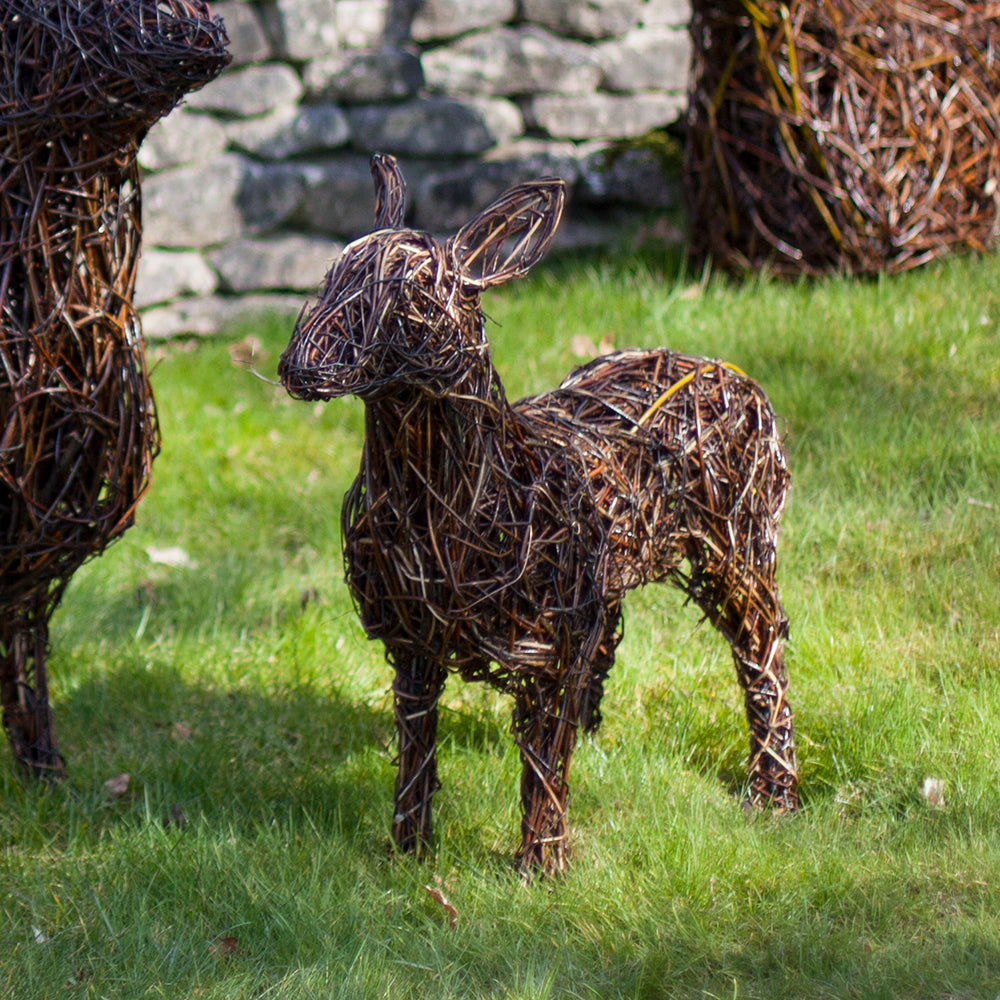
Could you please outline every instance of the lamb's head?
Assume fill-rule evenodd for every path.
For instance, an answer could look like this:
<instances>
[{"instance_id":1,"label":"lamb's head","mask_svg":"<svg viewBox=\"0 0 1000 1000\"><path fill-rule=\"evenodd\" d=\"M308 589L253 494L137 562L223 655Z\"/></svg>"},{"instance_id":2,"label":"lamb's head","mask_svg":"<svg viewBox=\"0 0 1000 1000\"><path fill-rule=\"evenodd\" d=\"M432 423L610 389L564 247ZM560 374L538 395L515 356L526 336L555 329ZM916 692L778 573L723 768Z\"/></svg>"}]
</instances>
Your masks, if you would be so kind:
<instances>
[{"instance_id":1,"label":"lamb's head","mask_svg":"<svg viewBox=\"0 0 1000 1000\"><path fill-rule=\"evenodd\" d=\"M221 20L213 17L205 0L3 0L0 12L0 54L5 68L0 83L0 122L30 124L33 129L67 129L66 121L74 122L78 133L106 129L118 135L139 137L146 128L170 110L186 93L205 85L228 64L227 37Z\"/></svg>"},{"instance_id":2,"label":"lamb's head","mask_svg":"<svg viewBox=\"0 0 1000 1000\"><path fill-rule=\"evenodd\" d=\"M278 370L287 392L300 399L326 399L353 394L370 401L405 389L439 397L458 391L490 362L480 298L481 290L523 275L548 249L561 215L566 188L560 179L546 179L514 186L460 229L455 236L442 243L426 233L403 227L404 184L394 158L377 153L371 160L376 193L375 231L349 244L326 278L317 302L301 315Z\"/></svg>"}]
</instances>

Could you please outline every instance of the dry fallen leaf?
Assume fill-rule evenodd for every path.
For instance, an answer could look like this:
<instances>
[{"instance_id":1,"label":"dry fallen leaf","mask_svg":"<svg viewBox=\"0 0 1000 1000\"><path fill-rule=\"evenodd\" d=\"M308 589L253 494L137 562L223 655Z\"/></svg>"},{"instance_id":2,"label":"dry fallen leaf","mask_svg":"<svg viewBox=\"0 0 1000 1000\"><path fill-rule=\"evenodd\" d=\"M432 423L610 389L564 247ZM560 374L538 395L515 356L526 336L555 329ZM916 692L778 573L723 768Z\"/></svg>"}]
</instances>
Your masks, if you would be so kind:
<instances>
[{"instance_id":1,"label":"dry fallen leaf","mask_svg":"<svg viewBox=\"0 0 1000 1000\"><path fill-rule=\"evenodd\" d=\"M173 732L176 737L181 740L187 740L191 738L192 734L191 728L183 722L175 722L173 725Z\"/></svg>"},{"instance_id":2,"label":"dry fallen leaf","mask_svg":"<svg viewBox=\"0 0 1000 1000\"><path fill-rule=\"evenodd\" d=\"M427 892L435 901L441 905L448 915L450 928L454 928L457 924L458 912L456 908L449 902L440 888L433 886L425 885L424 887Z\"/></svg>"},{"instance_id":3,"label":"dry fallen leaf","mask_svg":"<svg viewBox=\"0 0 1000 1000\"><path fill-rule=\"evenodd\" d=\"M103 789L113 799L119 798L127 792L130 784L130 773L122 773L111 778L104 782Z\"/></svg>"},{"instance_id":4,"label":"dry fallen leaf","mask_svg":"<svg viewBox=\"0 0 1000 1000\"><path fill-rule=\"evenodd\" d=\"M585 335L577 334L572 337L570 343L571 354L575 357L589 360L607 354L614 350L614 340L610 334L605 334L598 344L594 344L593 340Z\"/></svg>"},{"instance_id":5,"label":"dry fallen leaf","mask_svg":"<svg viewBox=\"0 0 1000 1000\"><path fill-rule=\"evenodd\" d=\"M267 355L263 350L262 342L255 336L250 335L237 342L231 343L228 348L233 364L243 367L251 367L255 361L266 359Z\"/></svg>"},{"instance_id":6,"label":"dry fallen leaf","mask_svg":"<svg viewBox=\"0 0 1000 1000\"><path fill-rule=\"evenodd\" d=\"M178 568L194 568L198 565L183 548L177 546L161 548L151 546L146 548L146 552L152 562Z\"/></svg>"},{"instance_id":7,"label":"dry fallen leaf","mask_svg":"<svg viewBox=\"0 0 1000 1000\"><path fill-rule=\"evenodd\" d=\"M944 808L946 804L944 794L945 784L944 780L931 777L926 777L921 788L922 795L929 806L933 808Z\"/></svg>"},{"instance_id":8,"label":"dry fallen leaf","mask_svg":"<svg viewBox=\"0 0 1000 1000\"><path fill-rule=\"evenodd\" d=\"M217 958L224 959L228 959L239 951L239 944L237 938L233 936L220 936L210 943L208 947L210 954Z\"/></svg>"}]
</instances>

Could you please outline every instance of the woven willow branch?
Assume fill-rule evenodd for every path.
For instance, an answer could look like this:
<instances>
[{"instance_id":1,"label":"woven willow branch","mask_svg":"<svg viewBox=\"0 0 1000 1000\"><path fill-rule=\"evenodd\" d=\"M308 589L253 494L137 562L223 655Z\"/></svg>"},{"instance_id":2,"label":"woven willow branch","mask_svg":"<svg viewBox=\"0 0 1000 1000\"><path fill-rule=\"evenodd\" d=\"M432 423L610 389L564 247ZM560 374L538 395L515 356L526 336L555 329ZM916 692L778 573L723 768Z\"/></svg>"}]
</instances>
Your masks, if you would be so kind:
<instances>
[{"instance_id":1,"label":"woven willow branch","mask_svg":"<svg viewBox=\"0 0 1000 1000\"><path fill-rule=\"evenodd\" d=\"M490 684L514 696L513 732L523 757L521 869L557 871L565 866L567 777L578 730L598 726L603 685L621 636L621 603L626 591L651 581L672 581L694 600L730 643L745 696L751 739L748 792L751 802L795 809L797 771L781 647L787 626L774 581L776 536L789 478L773 412L760 386L728 364L664 351L619 351L576 370L556 390L510 404L490 357L479 292L524 274L546 251L561 215L563 182L546 179L513 187L442 245L426 234L402 228L403 182L393 159L379 155L373 161L379 229L348 246L328 276L318 301L301 317L279 367L288 392L306 400L355 394L366 402L364 451L359 475L346 498L342 516L347 576L366 632L383 642L396 675L393 687L400 744L393 837L402 849L419 851L431 834L431 797L437 786L435 754L436 706L448 672Z\"/></svg>"},{"instance_id":2,"label":"woven willow branch","mask_svg":"<svg viewBox=\"0 0 1000 1000\"><path fill-rule=\"evenodd\" d=\"M48 620L73 572L131 525L159 442L154 404L146 369L143 344L132 300L140 242L140 192L136 152L147 129L191 90L213 78L227 63L225 31L200 0L4 0L0 8L0 320L0 692L4 725L18 760L39 774L63 771L53 734L47 682Z\"/></svg>"},{"instance_id":3,"label":"woven willow branch","mask_svg":"<svg viewBox=\"0 0 1000 1000\"><path fill-rule=\"evenodd\" d=\"M686 174L694 253L737 271L765 266L778 273L901 272L956 249L984 250L995 245L1000 227L1000 13L997 4L959 0L877 3L866 0L789 0L693 0L693 59Z\"/></svg>"}]
</instances>

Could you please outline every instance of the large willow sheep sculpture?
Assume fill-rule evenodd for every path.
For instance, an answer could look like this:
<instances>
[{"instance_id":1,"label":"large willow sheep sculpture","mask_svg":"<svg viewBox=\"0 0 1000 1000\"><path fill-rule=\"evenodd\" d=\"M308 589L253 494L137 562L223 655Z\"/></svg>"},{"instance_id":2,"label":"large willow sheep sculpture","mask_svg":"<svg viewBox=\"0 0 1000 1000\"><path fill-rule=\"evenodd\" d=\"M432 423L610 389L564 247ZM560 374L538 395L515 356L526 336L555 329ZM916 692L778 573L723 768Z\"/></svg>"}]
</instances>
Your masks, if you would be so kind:
<instances>
[{"instance_id":1,"label":"large willow sheep sculpture","mask_svg":"<svg viewBox=\"0 0 1000 1000\"><path fill-rule=\"evenodd\" d=\"M523 275L546 251L561 216L565 186L552 178L513 187L442 245L427 234L403 228L404 184L392 157L375 155L376 231L350 244L328 275L317 303L300 318L278 371L291 395L315 401L353 394L366 402L364 449L360 473L346 498L342 522L348 580L368 635L382 640L395 674L393 688L399 747L393 838L401 849L418 852L430 836L438 701L448 672L488 683L514 696L513 733L523 759L521 870L555 872L566 866L567 777L578 730L597 727L603 686L621 636L621 606L625 591L653 580L672 580L695 601L732 646L750 725L749 800L788 811L798 806L796 762L782 646L787 626L774 581L776 534L789 478L771 407L759 385L726 364L662 350L617 352L577 369L554 391L509 404L490 356L480 299L482 290Z\"/></svg>"},{"instance_id":2,"label":"large willow sheep sculpture","mask_svg":"<svg viewBox=\"0 0 1000 1000\"><path fill-rule=\"evenodd\" d=\"M0 689L4 726L18 760L33 774L59 774L64 770L53 733L47 681L48 621L75 569L125 531L145 490L158 441L156 417L132 295L140 244L140 191L136 153L147 130L188 92L212 79L228 62L224 29L201 0L4 0L0 10L0 308Z\"/></svg>"}]
</instances>

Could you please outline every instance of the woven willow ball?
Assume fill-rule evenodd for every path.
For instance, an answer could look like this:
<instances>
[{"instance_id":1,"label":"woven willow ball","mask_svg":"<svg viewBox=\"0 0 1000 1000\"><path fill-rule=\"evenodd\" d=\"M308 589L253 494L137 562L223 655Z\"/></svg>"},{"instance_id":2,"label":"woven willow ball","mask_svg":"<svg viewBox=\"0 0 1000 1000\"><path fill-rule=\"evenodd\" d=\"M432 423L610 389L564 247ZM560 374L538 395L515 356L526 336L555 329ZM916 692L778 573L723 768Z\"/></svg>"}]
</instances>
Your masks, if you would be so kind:
<instances>
[{"instance_id":1,"label":"woven willow ball","mask_svg":"<svg viewBox=\"0 0 1000 1000\"><path fill-rule=\"evenodd\" d=\"M779 3L773 0L693 0L693 68L685 175L694 253L736 271L766 267L784 274L901 272L955 249L984 250L994 246L1000 224L1000 9L996 4L935 0L882 3L854 0Z\"/></svg>"}]
</instances>

